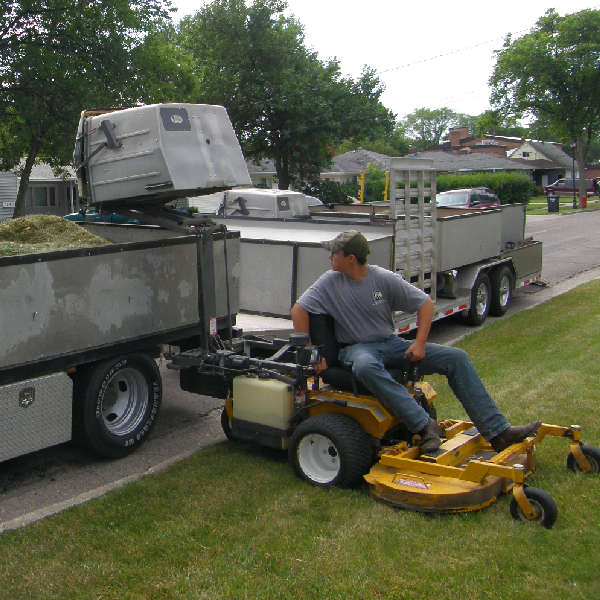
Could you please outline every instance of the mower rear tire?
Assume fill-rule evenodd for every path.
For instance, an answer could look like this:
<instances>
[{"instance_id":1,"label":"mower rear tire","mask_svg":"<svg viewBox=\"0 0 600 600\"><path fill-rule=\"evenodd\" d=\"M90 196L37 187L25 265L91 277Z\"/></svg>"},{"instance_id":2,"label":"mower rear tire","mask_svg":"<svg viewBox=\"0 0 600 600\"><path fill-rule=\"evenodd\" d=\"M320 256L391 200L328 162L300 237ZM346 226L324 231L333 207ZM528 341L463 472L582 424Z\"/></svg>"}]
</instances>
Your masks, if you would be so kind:
<instances>
[{"instance_id":1,"label":"mower rear tire","mask_svg":"<svg viewBox=\"0 0 600 600\"><path fill-rule=\"evenodd\" d=\"M580 449L592 467L590 474L600 474L600 449L593 446L582 445ZM569 453L567 457L567 468L574 472L582 472L573 454Z\"/></svg>"},{"instance_id":2,"label":"mower rear tire","mask_svg":"<svg viewBox=\"0 0 600 600\"><path fill-rule=\"evenodd\" d=\"M510 512L513 519L522 521L539 523L547 528L551 528L554 524L558 514L558 509L552 497L546 492L540 489L532 487L525 487L524 492L536 512L536 517L533 519L528 519L523 513L515 498L513 497L510 504Z\"/></svg>"},{"instance_id":3,"label":"mower rear tire","mask_svg":"<svg viewBox=\"0 0 600 600\"><path fill-rule=\"evenodd\" d=\"M313 485L324 487L330 486L351 487L360 483L372 464L374 454L372 440L356 421L343 414L329 413L316 415L304 421L297 427L292 436L289 449L289 459L298 475Z\"/></svg>"}]
</instances>

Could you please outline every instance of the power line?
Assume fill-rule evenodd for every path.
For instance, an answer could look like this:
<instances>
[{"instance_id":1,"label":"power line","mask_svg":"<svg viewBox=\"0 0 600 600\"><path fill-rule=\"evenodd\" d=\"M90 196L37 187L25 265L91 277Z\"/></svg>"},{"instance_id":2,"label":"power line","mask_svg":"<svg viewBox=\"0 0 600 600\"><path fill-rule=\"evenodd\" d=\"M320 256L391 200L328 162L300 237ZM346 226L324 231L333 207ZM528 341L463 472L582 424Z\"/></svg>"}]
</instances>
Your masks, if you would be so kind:
<instances>
[{"instance_id":1,"label":"power line","mask_svg":"<svg viewBox=\"0 0 600 600\"><path fill-rule=\"evenodd\" d=\"M430 62L443 58L478 48L486 45L505 40L508 34L516 36L530 31L532 27L530 27L516 31L508 33L498 37L480 42L476 44L452 50L435 55L426 58L381 70L376 70L377 74L382 74L404 69ZM600 6L600 5L596 5L583 10L597 10Z\"/></svg>"}]
</instances>

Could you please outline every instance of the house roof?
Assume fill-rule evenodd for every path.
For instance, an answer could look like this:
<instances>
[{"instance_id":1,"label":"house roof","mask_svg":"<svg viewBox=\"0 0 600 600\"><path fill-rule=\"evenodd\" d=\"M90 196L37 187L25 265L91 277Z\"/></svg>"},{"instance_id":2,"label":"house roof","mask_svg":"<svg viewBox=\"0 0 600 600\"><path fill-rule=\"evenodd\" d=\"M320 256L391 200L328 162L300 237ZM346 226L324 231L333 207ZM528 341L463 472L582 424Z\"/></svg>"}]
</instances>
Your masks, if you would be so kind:
<instances>
[{"instance_id":1,"label":"house roof","mask_svg":"<svg viewBox=\"0 0 600 600\"><path fill-rule=\"evenodd\" d=\"M433 151L426 151L407 155L413 158L424 158L433 160L433 168L437 171L445 172L468 171L505 170L533 170L535 167L528 162L530 161L512 160L492 154L477 153L461 154L453 154L445 152Z\"/></svg>"},{"instance_id":2,"label":"house roof","mask_svg":"<svg viewBox=\"0 0 600 600\"><path fill-rule=\"evenodd\" d=\"M572 163L572 158L568 155L556 144L549 142L527 140L526 143L533 147L538 152L547 158L555 167L559 165L563 167L570 167Z\"/></svg>"},{"instance_id":3,"label":"house roof","mask_svg":"<svg viewBox=\"0 0 600 600\"><path fill-rule=\"evenodd\" d=\"M352 174L360 174L366 167L368 163L372 164L376 164L381 168L385 170L389 169L390 163L390 157L386 155L363 149L358 147L358 149L344 153L334 157L332 166L328 169L324 169L323 172L330 173L338 173L340 172Z\"/></svg>"}]
</instances>

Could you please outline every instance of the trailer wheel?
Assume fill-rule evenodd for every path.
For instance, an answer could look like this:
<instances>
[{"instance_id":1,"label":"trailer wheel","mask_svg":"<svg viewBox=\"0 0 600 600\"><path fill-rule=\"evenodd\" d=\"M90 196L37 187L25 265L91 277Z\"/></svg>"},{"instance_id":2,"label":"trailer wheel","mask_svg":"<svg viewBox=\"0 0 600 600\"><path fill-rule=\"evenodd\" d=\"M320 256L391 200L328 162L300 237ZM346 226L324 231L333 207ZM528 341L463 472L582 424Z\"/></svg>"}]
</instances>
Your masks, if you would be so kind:
<instances>
[{"instance_id":1,"label":"trailer wheel","mask_svg":"<svg viewBox=\"0 0 600 600\"><path fill-rule=\"evenodd\" d=\"M600 449L593 446L586 445L582 445L580 449L590 464L592 469L590 473L593 474L600 474ZM567 468L574 472L582 472L576 460L574 455L570 452L567 457Z\"/></svg>"},{"instance_id":2,"label":"trailer wheel","mask_svg":"<svg viewBox=\"0 0 600 600\"><path fill-rule=\"evenodd\" d=\"M499 268L492 273L491 282L491 291L490 314L494 316L503 316L507 311L511 302L514 285L514 277L511 269L506 265Z\"/></svg>"},{"instance_id":3,"label":"trailer wheel","mask_svg":"<svg viewBox=\"0 0 600 600\"><path fill-rule=\"evenodd\" d=\"M157 418L161 403L162 389L160 372L155 362L150 356L141 353L121 356L98 363L85 370L77 379L75 387L73 430L73 439L82 443L101 456L116 458L125 456L145 441Z\"/></svg>"},{"instance_id":4,"label":"trailer wheel","mask_svg":"<svg viewBox=\"0 0 600 600\"><path fill-rule=\"evenodd\" d=\"M547 528L551 528L554 524L557 518L558 510L553 498L546 492L540 489L532 487L525 487L524 492L533 508L536 512L536 517L531 520L524 515L515 498L513 497L510 504L510 512L513 519L529 522L537 522Z\"/></svg>"},{"instance_id":5,"label":"trailer wheel","mask_svg":"<svg viewBox=\"0 0 600 600\"><path fill-rule=\"evenodd\" d=\"M289 458L297 474L303 479L316 486L333 486L350 487L358 484L371 467L373 455L371 439L356 421L344 414L318 414L302 422L293 433L289 449Z\"/></svg>"},{"instance_id":6,"label":"trailer wheel","mask_svg":"<svg viewBox=\"0 0 600 600\"><path fill-rule=\"evenodd\" d=\"M489 276L485 273L480 273L477 278L471 290L471 301L470 308L466 315L465 319L468 324L474 326L481 325L487 317L489 311L490 305L491 286Z\"/></svg>"}]
</instances>

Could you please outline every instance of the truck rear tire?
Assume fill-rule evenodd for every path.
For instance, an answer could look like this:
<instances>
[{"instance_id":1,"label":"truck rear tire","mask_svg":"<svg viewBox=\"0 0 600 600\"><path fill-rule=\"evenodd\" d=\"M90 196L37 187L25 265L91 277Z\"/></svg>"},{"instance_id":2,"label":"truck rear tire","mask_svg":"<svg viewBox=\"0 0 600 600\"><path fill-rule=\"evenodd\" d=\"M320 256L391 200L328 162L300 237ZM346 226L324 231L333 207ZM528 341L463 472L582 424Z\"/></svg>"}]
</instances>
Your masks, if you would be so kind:
<instances>
[{"instance_id":1,"label":"truck rear tire","mask_svg":"<svg viewBox=\"0 0 600 600\"><path fill-rule=\"evenodd\" d=\"M514 286L514 276L512 271L509 267L505 265L493 271L491 279L491 289L490 314L494 316L503 316L507 311L511 302Z\"/></svg>"},{"instance_id":2,"label":"truck rear tire","mask_svg":"<svg viewBox=\"0 0 600 600\"><path fill-rule=\"evenodd\" d=\"M154 360L146 354L139 353L117 357L91 365L76 377L75 386L73 416L73 439L84 444L96 453L104 457L115 458L126 456L145 441L157 418L161 404L162 388L160 372Z\"/></svg>"},{"instance_id":3,"label":"truck rear tire","mask_svg":"<svg viewBox=\"0 0 600 600\"><path fill-rule=\"evenodd\" d=\"M316 486L326 487L335 485L343 487L350 487L359 484L372 465L373 457L373 449L370 437L355 420L343 414L323 413L312 417L302 422L293 433L289 449L289 458L297 474L303 479Z\"/></svg>"},{"instance_id":4,"label":"truck rear tire","mask_svg":"<svg viewBox=\"0 0 600 600\"><path fill-rule=\"evenodd\" d=\"M480 273L477 278L471 290L471 298L470 309L467 311L465 319L468 324L474 326L481 325L487 317L490 307L491 285L489 277L486 273Z\"/></svg>"}]
</instances>

